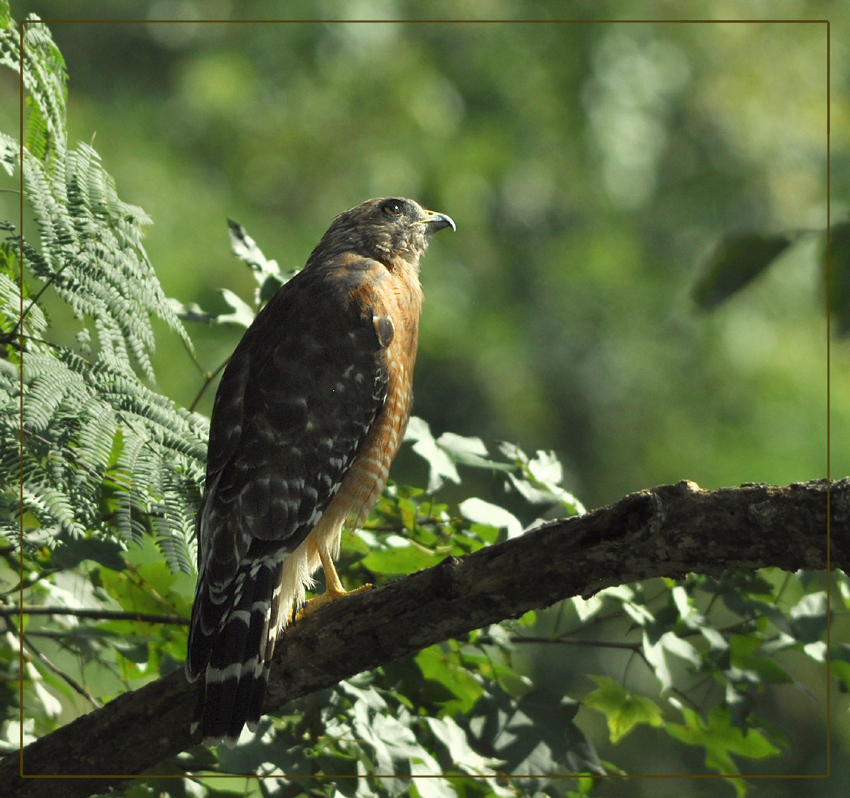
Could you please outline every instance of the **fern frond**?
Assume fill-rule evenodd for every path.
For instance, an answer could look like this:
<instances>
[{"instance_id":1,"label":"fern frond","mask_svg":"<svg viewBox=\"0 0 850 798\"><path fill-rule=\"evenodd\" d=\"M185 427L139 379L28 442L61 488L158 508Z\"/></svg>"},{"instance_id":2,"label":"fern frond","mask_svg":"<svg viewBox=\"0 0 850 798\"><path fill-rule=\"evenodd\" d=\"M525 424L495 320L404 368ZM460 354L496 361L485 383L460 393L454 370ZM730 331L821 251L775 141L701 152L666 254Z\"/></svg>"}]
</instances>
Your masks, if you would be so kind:
<instances>
[{"instance_id":1,"label":"fern frond","mask_svg":"<svg viewBox=\"0 0 850 798\"><path fill-rule=\"evenodd\" d=\"M83 377L68 369L56 368L56 359L49 355L30 354L27 358L27 375L29 386L23 409L23 421L25 428L34 433L41 433L49 427L64 401L75 407L85 402L89 397Z\"/></svg>"},{"instance_id":2,"label":"fern frond","mask_svg":"<svg viewBox=\"0 0 850 798\"><path fill-rule=\"evenodd\" d=\"M64 60L58 48L53 41L48 28L31 13L23 25L23 87L29 95L28 101L34 121L27 127L30 149L46 158L51 152L64 153L66 139L65 120L67 93L67 74ZM4 2L0 16L0 63L20 74L21 54L20 35L8 11L8 5Z\"/></svg>"},{"instance_id":3,"label":"fern frond","mask_svg":"<svg viewBox=\"0 0 850 798\"><path fill-rule=\"evenodd\" d=\"M26 510L34 515L49 536L79 535L89 530L138 542L146 531L160 540L170 540L166 557L181 569L191 560L191 536L204 466L208 422L199 415L191 414L148 389L134 377L100 363L92 364L68 349L27 355L23 399L23 447L19 450L19 385L16 367L8 363L0 371L0 462L7 474L19 473L22 459Z\"/></svg>"},{"instance_id":4,"label":"fern frond","mask_svg":"<svg viewBox=\"0 0 850 798\"><path fill-rule=\"evenodd\" d=\"M85 534L85 526L78 521L79 508L73 506L67 493L63 489L58 489L45 480L41 479L31 468L24 471L23 501L24 507L38 519L44 531L55 539L63 532L68 532L75 537Z\"/></svg>"},{"instance_id":5,"label":"fern frond","mask_svg":"<svg viewBox=\"0 0 850 798\"><path fill-rule=\"evenodd\" d=\"M32 147L31 152L39 151L45 157L53 153L62 156L66 147L66 136L65 121L67 94L67 74L65 62L54 42L47 26L40 22L35 14L30 14L23 26L23 82L25 90L29 93L28 104L38 122L27 126L28 136L32 136L30 143Z\"/></svg>"},{"instance_id":6,"label":"fern frond","mask_svg":"<svg viewBox=\"0 0 850 798\"><path fill-rule=\"evenodd\" d=\"M115 498L114 523L116 530L124 540L141 540L146 528L142 520L148 511L148 507L144 501L143 497L132 477L136 473L149 473L149 469L140 468L144 461L141 457L146 442L142 437L133 435L127 437L122 435L119 444L119 451L116 463L110 474L110 483L115 486L114 494Z\"/></svg>"},{"instance_id":7,"label":"fern frond","mask_svg":"<svg viewBox=\"0 0 850 798\"><path fill-rule=\"evenodd\" d=\"M162 291L143 246L144 227L153 223L140 208L121 202L112 179L104 169L96 152L85 143L67 152L65 113L67 93L65 63L47 28L32 14L23 26L23 81L29 111L26 124L24 159L24 184L41 236L41 256L36 258L32 247L25 253L26 264L40 279L52 285L79 317L88 316L97 321L102 349L114 365L125 362L128 351L150 381L154 380L149 356L155 346L150 317L156 315L181 336L190 349L192 344ZM0 62L19 73L21 50L18 33L8 14L0 19ZM0 140L0 162L11 175L18 157L18 144L5 133Z\"/></svg>"},{"instance_id":8,"label":"fern frond","mask_svg":"<svg viewBox=\"0 0 850 798\"><path fill-rule=\"evenodd\" d=\"M0 0L0 35L2 35L2 31L8 28L12 28L14 24L12 20L8 0Z\"/></svg>"},{"instance_id":9,"label":"fern frond","mask_svg":"<svg viewBox=\"0 0 850 798\"><path fill-rule=\"evenodd\" d=\"M41 308L27 296L21 297L19 282L11 277L17 271L18 257L17 249L11 241L0 243L0 332L8 334L15 338L14 334L21 327L24 334L32 338L40 336L47 329L47 320Z\"/></svg>"},{"instance_id":10,"label":"fern frond","mask_svg":"<svg viewBox=\"0 0 850 798\"><path fill-rule=\"evenodd\" d=\"M36 256L31 246L24 248L25 260L36 276L50 284L80 319L86 315L94 320L101 352L114 365L129 363L129 352L152 382L154 378L149 356L155 347L150 316L155 313L188 340L182 326L165 298L142 245L143 231L141 225L150 221L141 210L118 200L111 177L103 170L98 155L87 145L80 145L78 149L67 153L64 163L54 163L49 171L43 162L26 151L24 158L24 185L35 214L41 237L41 257Z\"/></svg>"},{"instance_id":11,"label":"fern frond","mask_svg":"<svg viewBox=\"0 0 850 798\"><path fill-rule=\"evenodd\" d=\"M160 512L156 517L154 527L157 543L172 570L193 573L196 550L193 540L195 515L194 510L200 500L196 482L189 482L184 474L175 469L171 462L163 461L163 468L160 475L163 500L159 508Z\"/></svg>"},{"instance_id":12,"label":"fern frond","mask_svg":"<svg viewBox=\"0 0 850 798\"><path fill-rule=\"evenodd\" d=\"M10 176L13 176L19 153L19 148L18 141L12 137L4 133L0 132L0 164Z\"/></svg>"},{"instance_id":13,"label":"fern frond","mask_svg":"<svg viewBox=\"0 0 850 798\"><path fill-rule=\"evenodd\" d=\"M54 545L59 541L83 535L111 536L127 543L152 534L172 568L191 572L194 557L193 526L204 470L209 422L152 390L139 378L134 363L152 384L154 377L150 356L154 348L152 315L161 318L192 347L185 330L165 297L144 248L145 227L152 222L140 208L123 202L95 150L84 143L69 150L65 141L65 65L45 26L30 20L23 27L23 80L29 107L22 167L25 192L39 230L39 246L16 235L11 223L0 222L5 238L0 244L0 365L0 533L16 543L22 518L26 529L24 545ZM83 351L90 329L98 341L93 361L66 346L45 342L48 323L37 301L44 290L54 291L82 321ZM20 41L4 0L0 0L0 64L19 71ZM6 133L0 135L0 163L11 173L19 156L17 142ZM43 285L34 298L19 286L21 274L35 276ZM18 335L23 334L25 352L21 353Z\"/></svg>"},{"instance_id":14,"label":"fern frond","mask_svg":"<svg viewBox=\"0 0 850 798\"><path fill-rule=\"evenodd\" d=\"M111 463L116 438L119 428L117 415L112 408L104 407L104 402L98 397L90 397L79 409L79 431L76 437L78 448L76 454L78 462L86 468L89 473L104 474Z\"/></svg>"}]
</instances>

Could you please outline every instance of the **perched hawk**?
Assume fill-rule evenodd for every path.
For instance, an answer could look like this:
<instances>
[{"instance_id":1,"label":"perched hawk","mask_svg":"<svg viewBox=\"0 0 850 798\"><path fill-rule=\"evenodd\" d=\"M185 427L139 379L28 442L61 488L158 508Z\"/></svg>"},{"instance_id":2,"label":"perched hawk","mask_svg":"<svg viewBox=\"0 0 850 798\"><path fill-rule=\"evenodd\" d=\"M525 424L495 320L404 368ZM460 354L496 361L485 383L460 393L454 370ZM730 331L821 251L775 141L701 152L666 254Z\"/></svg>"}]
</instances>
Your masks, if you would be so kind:
<instances>
[{"instance_id":1,"label":"perched hawk","mask_svg":"<svg viewBox=\"0 0 850 798\"><path fill-rule=\"evenodd\" d=\"M322 565L328 592L317 602L346 594L332 562L339 549L342 527L362 524L382 490L409 419L422 294L419 279L419 262L432 233L455 224L447 215L425 210L409 198L371 199L337 216L300 272L274 295L242 338L220 381L212 415L205 489L197 518L199 573L191 621L186 672L189 681L203 680L192 730L200 726L206 744L235 744L245 724L254 730L261 715L272 655L278 635L304 600L314 572Z\"/></svg>"}]
</instances>

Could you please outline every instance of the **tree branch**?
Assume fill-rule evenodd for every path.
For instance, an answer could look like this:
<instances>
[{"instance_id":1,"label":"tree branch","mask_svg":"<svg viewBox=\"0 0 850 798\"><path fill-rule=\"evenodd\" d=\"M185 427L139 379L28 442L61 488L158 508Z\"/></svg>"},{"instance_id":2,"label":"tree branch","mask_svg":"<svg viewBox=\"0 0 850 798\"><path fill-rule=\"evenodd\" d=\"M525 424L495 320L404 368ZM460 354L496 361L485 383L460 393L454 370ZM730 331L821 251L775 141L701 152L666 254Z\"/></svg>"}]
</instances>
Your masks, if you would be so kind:
<instances>
[{"instance_id":1,"label":"tree branch","mask_svg":"<svg viewBox=\"0 0 850 798\"><path fill-rule=\"evenodd\" d=\"M827 485L826 480L783 487L753 485L707 492L688 482L646 490L579 517L548 523L526 534L398 580L380 588L326 606L290 628L277 647L265 710L278 714L289 701L441 641L576 595L587 597L606 587L661 576L680 577L690 572L721 574L724 570L779 567L785 570L839 568L850 572L850 479ZM127 694L26 746L22 752L23 774L45 776L77 775L61 784L63 797L79 798L103 791L200 742L188 732L195 696L180 670ZM51 798L58 788L52 778L21 779L18 753L0 759L0 782L10 797ZM827 518L830 506L832 546L828 547Z\"/></svg>"}]
</instances>

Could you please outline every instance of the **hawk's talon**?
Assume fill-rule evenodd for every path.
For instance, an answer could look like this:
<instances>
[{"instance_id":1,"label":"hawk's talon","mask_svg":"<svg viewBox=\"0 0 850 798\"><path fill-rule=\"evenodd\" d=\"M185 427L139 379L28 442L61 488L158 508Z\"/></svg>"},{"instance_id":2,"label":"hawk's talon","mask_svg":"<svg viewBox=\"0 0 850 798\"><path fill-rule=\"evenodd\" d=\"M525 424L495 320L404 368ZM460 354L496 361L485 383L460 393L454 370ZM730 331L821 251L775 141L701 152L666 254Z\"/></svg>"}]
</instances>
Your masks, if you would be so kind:
<instances>
[{"instance_id":1,"label":"hawk's talon","mask_svg":"<svg viewBox=\"0 0 850 798\"><path fill-rule=\"evenodd\" d=\"M327 604L331 603L348 596L366 592L374 588L373 584L365 584L359 587L349 590L328 590L321 595L307 601L293 614L293 622L299 621Z\"/></svg>"},{"instance_id":2,"label":"hawk's talon","mask_svg":"<svg viewBox=\"0 0 850 798\"><path fill-rule=\"evenodd\" d=\"M307 606L309 602L307 599L300 604L297 608L293 607L290 617L289 623L292 625Z\"/></svg>"}]
</instances>

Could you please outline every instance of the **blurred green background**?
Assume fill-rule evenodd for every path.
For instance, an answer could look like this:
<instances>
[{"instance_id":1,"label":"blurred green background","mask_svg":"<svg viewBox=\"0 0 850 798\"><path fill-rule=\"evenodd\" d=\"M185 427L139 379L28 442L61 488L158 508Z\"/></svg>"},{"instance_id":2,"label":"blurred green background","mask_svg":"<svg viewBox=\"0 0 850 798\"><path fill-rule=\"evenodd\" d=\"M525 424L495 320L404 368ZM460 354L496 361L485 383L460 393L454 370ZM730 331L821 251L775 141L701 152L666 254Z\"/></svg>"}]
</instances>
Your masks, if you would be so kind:
<instances>
[{"instance_id":1,"label":"blurred green background","mask_svg":"<svg viewBox=\"0 0 850 798\"><path fill-rule=\"evenodd\" d=\"M536 2L209 2L12 0L16 20L32 10L50 24L70 71L69 127L72 142L93 140L124 201L139 205L153 218L146 245L168 296L211 310L225 310L219 287L252 298L254 280L229 250L226 217L231 216L284 268L302 264L335 214L371 196L404 194L453 217L459 230L436 238L423 262L424 310L414 409L435 431L480 436L492 449L499 439L556 451L566 466L565 483L590 509L647 486L689 478L708 489L751 481L783 484L827 475L827 326L822 253L827 214L827 25L823 22L746 22L756 18L831 20L831 220L847 219L850 173L848 27L850 4L835 2ZM757 280L711 313L698 311L689 294L707 256L723 235L746 230L799 233L799 243ZM850 346L836 339L831 348L831 477L850 474ZM203 380L177 339L162 332L155 362L161 391L190 406ZM242 329L192 325L190 331L205 369L214 370L232 352ZM800 751L800 767L812 773L823 745L823 703L787 709L801 723L812 720L812 749ZM632 20L689 18L703 22L491 23L484 18ZM407 450L393 469L394 479L421 485L426 466ZM333 20L341 15L391 22L206 22L202 20L270 19ZM17 106L9 101L0 110L4 129L17 129ZM13 100L18 96L13 76L4 72L0 91ZM6 218L14 218L15 197L0 193ZM208 391L197 409L208 414L214 391ZM618 763L641 773L639 758Z\"/></svg>"},{"instance_id":2,"label":"blurred green background","mask_svg":"<svg viewBox=\"0 0 850 798\"><path fill-rule=\"evenodd\" d=\"M250 298L254 281L229 251L225 217L232 216L284 267L301 265L335 214L370 196L402 194L455 217L459 232L436 239L422 270L426 297L414 410L435 429L556 450L568 468L567 483L591 508L650 485L690 478L708 489L748 481L783 483L826 475L826 327L819 238L810 235L746 290L709 315L696 310L688 294L703 261L721 236L738 230L822 230L826 223L826 24L748 22L576 24L485 23L203 23L199 19L333 17L341 7L335 3L57 2L13 3L13 14L33 10L45 19L198 19L178 24L58 22L51 27L70 70L70 139L95 142L125 201L140 205L153 217L147 248L168 295L212 309L224 309L220 286ZM349 13L366 18L544 16L564 3L348 3ZM201 380L176 338L160 337L157 362L160 388L181 403L192 404ZM203 363L211 371L232 351L241 330L191 327ZM846 214L848 139L832 135L833 221ZM834 125L847 118L846 48L832 41ZM692 2L687 6L694 17L748 16L745 3ZM849 13L839 3L772 3L801 18ZM615 19L635 3L573 4L585 16ZM834 350L833 397L847 396L846 345ZM850 403L833 403L833 441L850 432ZM404 457L393 476L422 482L415 457ZM847 454L833 449L832 476L850 473ZM641 3L642 16L670 15L671 3ZM198 409L209 413L212 390Z\"/></svg>"}]
</instances>

